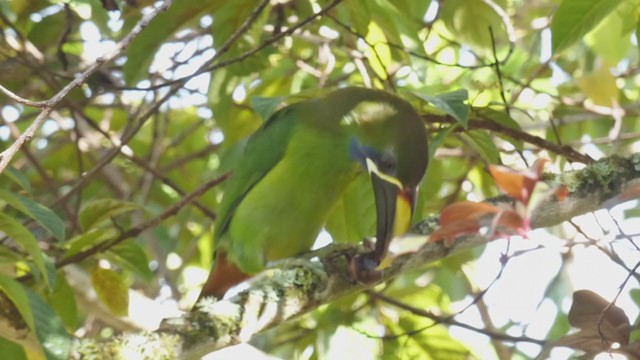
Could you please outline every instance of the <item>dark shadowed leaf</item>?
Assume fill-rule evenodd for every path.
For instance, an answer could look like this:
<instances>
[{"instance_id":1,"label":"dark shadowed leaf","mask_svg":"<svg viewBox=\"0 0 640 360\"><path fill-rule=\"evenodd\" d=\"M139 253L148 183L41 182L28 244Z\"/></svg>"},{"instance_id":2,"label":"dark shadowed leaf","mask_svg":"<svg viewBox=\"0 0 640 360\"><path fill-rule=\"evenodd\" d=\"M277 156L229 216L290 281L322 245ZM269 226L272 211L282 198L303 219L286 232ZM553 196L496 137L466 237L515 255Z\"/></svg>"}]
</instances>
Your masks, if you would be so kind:
<instances>
[{"instance_id":1,"label":"dark shadowed leaf","mask_svg":"<svg viewBox=\"0 0 640 360\"><path fill-rule=\"evenodd\" d=\"M0 213L0 231L10 237L28 253L35 264L38 271L45 280L46 283L49 288L53 288L55 284L55 276L51 278L46 264L49 260L40 248L37 241L31 232L16 220L7 215Z\"/></svg>"},{"instance_id":2,"label":"dark shadowed leaf","mask_svg":"<svg viewBox=\"0 0 640 360\"><path fill-rule=\"evenodd\" d=\"M12 167L8 167L5 171L4 174L21 187L25 191L30 194L32 193L32 188L30 183L27 177L23 173Z\"/></svg>"},{"instance_id":3,"label":"dark shadowed leaf","mask_svg":"<svg viewBox=\"0 0 640 360\"><path fill-rule=\"evenodd\" d=\"M23 196L0 189L0 200L3 200L11 206L25 215L30 217L40 224L42 227L59 241L64 241L65 237L65 231L64 222L52 211L43 205Z\"/></svg>"}]
</instances>

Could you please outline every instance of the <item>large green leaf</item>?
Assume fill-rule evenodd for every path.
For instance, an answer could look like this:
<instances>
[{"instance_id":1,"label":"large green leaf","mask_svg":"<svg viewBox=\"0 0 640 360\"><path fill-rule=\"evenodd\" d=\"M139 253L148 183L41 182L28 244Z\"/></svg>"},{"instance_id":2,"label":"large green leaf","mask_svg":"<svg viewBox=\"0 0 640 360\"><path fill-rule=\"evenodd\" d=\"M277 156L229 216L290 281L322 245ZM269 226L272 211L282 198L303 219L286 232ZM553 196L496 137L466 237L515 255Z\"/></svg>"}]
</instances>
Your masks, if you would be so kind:
<instances>
[{"instance_id":1,"label":"large green leaf","mask_svg":"<svg viewBox=\"0 0 640 360\"><path fill-rule=\"evenodd\" d=\"M577 42L586 34L593 29L612 11L624 0L564 0L560 5L554 15L551 23L552 37L552 47L553 53L558 53Z\"/></svg>"},{"instance_id":2,"label":"large green leaf","mask_svg":"<svg viewBox=\"0 0 640 360\"><path fill-rule=\"evenodd\" d=\"M636 9L640 6L640 1L634 0L623 2L616 10L612 12L605 18L590 32L585 37L585 43L597 54L606 60L611 64L615 64L624 58L631 46L631 35L637 23L637 17L629 16Z\"/></svg>"},{"instance_id":3,"label":"large green leaf","mask_svg":"<svg viewBox=\"0 0 640 360\"><path fill-rule=\"evenodd\" d=\"M88 202L82 209L79 216L79 222L82 228L86 231L98 226L102 222L108 220L112 217L139 209L139 206L133 203L116 199L99 199Z\"/></svg>"},{"instance_id":4,"label":"large green leaf","mask_svg":"<svg viewBox=\"0 0 640 360\"><path fill-rule=\"evenodd\" d=\"M57 274L55 287L51 293L45 294L47 301L59 316L66 327L70 330L75 330L78 324L78 314L74 291L68 283L63 272Z\"/></svg>"},{"instance_id":5,"label":"large green leaf","mask_svg":"<svg viewBox=\"0 0 640 360\"><path fill-rule=\"evenodd\" d=\"M49 288L53 288L55 281L55 277L50 278L46 263L48 259L39 246L37 241L31 232L16 220L6 214L0 213L0 231L4 233L12 239L19 245L26 250L31 257L37 268L40 274L45 280L46 283Z\"/></svg>"},{"instance_id":6,"label":"large green leaf","mask_svg":"<svg viewBox=\"0 0 640 360\"><path fill-rule=\"evenodd\" d=\"M492 164L500 163L500 153L491 137L487 132L476 130L472 130L460 134L460 135L472 149L478 153L485 163Z\"/></svg>"},{"instance_id":7,"label":"large green leaf","mask_svg":"<svg viewBox=\"0 0 640 360\"><path fill-rule=\"evenodd\" d=\"M44 351L45 355L48 360L65 360L69 358L71 344L71 340L64 327L63 323L58 316L49 305L34 292L11 278L4 275L0 274L0 288L12 302L17 309L30 330L34 331Z\"/></svg>"},{"instance_id":8,"label":"large green leaf","mask_svg":"<svg viewBox=\"0 0 640 360\"><path fill-rule=\"evenodd\" d=\"M451 92L437 95L434 96L416 92L415 93L418 97L429 102L438 109L442 110L453 117L466 129L468 124L469 106L464 102L468 100L468 92L466 89L462 89Z\"/></svg>"},{"instance_id":9,"label":"large green leaf","mask_svg":"<svg viewBox=\"0 0 640 360\"><path fill-rule=\"evenodd\" d=\"M153 276L153 274L149 268L149 261L142 247L133 240L129 240L112 247L108 252L108 254L112 255L120 265L136 274L148 282Z\"/></svg>"},{"instance_id":10,"label":"large green leaf","mask_svg":"<svg viewBox=\"0 0 640 360\"><path fill-rule=\"evenodd\" d=\"M52 211L43 205L23 196L4 190L0 189L0 200L4 200L8 204L24 214L32 218L42 226L42 227L59 241L64 241L65 237L65 230L63 221Z\"/></svg>"},{"instance_id":11,"label":"large green leaf","mask_svg":"<svg viewBox=\"0 0 640 360\"><path fill-rule=\"evenodd\" d=\"M118 234L118 230L113 227L109 228L95 228L88 231L83 234L74 237L68 241L65 245L67 249L65 256L71 256L81 251L108 240L115 238Z\"/></svg>"}]
</instances>

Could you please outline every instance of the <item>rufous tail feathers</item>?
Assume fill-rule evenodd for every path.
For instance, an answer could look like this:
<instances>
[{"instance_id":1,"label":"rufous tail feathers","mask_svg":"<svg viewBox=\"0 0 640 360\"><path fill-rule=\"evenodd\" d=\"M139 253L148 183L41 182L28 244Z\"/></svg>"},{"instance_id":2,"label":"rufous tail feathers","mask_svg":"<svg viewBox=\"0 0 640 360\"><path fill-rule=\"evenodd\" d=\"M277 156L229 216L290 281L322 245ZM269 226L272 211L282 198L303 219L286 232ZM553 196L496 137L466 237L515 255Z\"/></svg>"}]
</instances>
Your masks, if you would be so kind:
<instances>
[{"instance_id":1,"label":"rufous tail feathers","mask_svg":"<svg viewBox=\"0 0 640 360\"><path fill-rule=\"evenodd\" d=\"M198 301L204 297L208 296L212 296L218 299L222 299L228 289L249 278L251 276L244 273L236 266L227 260L226 254L219 251L215 258L213 267L204 285L198 298Z\"/></svg>"}]
</instances>

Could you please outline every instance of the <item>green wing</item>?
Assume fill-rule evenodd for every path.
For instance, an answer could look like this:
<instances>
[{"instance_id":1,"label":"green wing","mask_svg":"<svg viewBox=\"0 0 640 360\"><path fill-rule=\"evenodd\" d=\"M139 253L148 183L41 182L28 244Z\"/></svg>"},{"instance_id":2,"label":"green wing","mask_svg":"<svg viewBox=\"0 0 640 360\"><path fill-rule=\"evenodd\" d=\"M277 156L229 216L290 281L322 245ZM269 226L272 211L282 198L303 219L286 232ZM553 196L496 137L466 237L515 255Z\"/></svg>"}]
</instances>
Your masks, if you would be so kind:
<instances>
[{"instance_id":1,"label":"green wing","mask_svg":"<svg viewBox=\"0 0 640 360\"><path fill-rule=\"evenodd\" d=\"M292 105L282 109L273 114L262 127L249 138L244 153L225 187L223 198L218 210L218 223L214 232L215 246L220 246L221 236L227 229L237 207L242 201L246 194L283 158L293 129L295 125L295 114L296 106Z\"/></svg>"}]
</instances>

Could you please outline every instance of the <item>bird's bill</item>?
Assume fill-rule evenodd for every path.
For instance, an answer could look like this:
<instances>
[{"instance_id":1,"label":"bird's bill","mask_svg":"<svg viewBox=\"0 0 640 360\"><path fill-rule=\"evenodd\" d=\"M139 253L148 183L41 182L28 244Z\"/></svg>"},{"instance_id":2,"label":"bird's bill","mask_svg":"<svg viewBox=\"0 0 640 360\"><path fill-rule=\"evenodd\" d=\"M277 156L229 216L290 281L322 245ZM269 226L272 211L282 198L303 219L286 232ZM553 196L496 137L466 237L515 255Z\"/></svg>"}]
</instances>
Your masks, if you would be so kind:
<instances>
[{"instance_id":1,"label":"bird's bill","mask_svg":"<svg viewBox=\"0 0 640 360\"><path fill-rule=\"evenodd\" d=\"M382 260L386 255L387 248L389 243L393 238L406 232L409 228L414 209L415 197L415 190L405 190L396 179L387 175L382 176L377 172L370 172L376 204L377 221L376 246L375 250L378 260ZM396 180L391 182L389 178Z\"/></svg>"}]
</instances>

